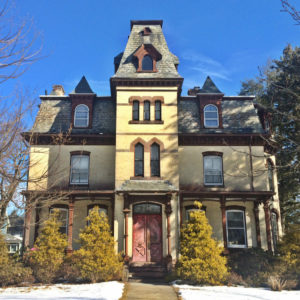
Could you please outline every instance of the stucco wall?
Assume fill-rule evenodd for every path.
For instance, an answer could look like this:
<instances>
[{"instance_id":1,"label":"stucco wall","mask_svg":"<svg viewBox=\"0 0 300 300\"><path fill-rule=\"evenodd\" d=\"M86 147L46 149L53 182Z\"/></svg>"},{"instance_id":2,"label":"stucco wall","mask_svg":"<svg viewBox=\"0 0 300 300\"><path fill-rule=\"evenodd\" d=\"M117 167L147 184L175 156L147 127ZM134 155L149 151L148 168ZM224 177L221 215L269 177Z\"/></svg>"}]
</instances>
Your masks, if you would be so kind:
<instances>
[{"instance_id":1,"label":"stucco wall","mask_svg":"<svg viewBox=\"0 0 300 300\"><path fill-rule=\"evenodd\" d=\"M161 149L161 177L173 183L173 185L178 186L178 162L177 109L177 88L154 88L149 87L146 92L143 88L122 87L117 89L117 109L116 132L116 188L120 187L124 181L128 180L134 176L134 152L132 148L130 151L130 145L140 137L146 144L154 138L156 138L163 144L164 150ZM130 97L144 97L145 101L148 98L163 97L163 103L161 107L161 113L163 124L129 124L132 119L132 106L130 103ZM145 146L144 161L144 177L150 177L150 153ZM150 120L154 121L155 116L154 111L154 102L151 106L151 113ZM141 102L140 107L140 120L143 121L143 105Z\"/></svg>"},{"instance_id":2,"label":"stucco wall","mask_svg":"<svg viewBox=\"0 0 300 300\"><path fill-rule=\"evenodd\" d=\"M30 154L30 162L29 181L28 190L38 190L49 189L57 186L68 187L70 178L70 153L73 151L86 151L90 152L89 177L89 186L91 189L110 188L114 188L115 156L115 146L104 146L100 145L94 146L79 146L64 145L62 146L53 145L51 146L32 146Z\"/></svg>"},{"instance_id":3,"label":"stucco wall","mask_svg":"<svg viewBox=\"0 0 300 300\"><path fill-rule=\"evenodd\" d=\"M224 188L227 190L248 191L250 190L251 176L249 153L249 147L245 146L181 146L179 149L179 163L180 185L189 185L204 186L203 169L203 157L202 153L208 151L217 151L223 153L223 166ZM259 191L264 191L268 190L267 171L265 164L264 152L262 146L252 146L252 157L254 173L253 176L253 182L254 190Z\"/></svg>"},{"instance_id":4,"label":"stucco wall","mask_svg":"<svg viewBox=\"0 0 300 300\"><path fill-rule=\"evenodd\" d=\"M203 198L202 205L206 207L206 216L210 225L212 226L213 232L213 237L217 240L223 245L223 238L222 217L220 205L220 201L206 201ZM255 222L254 214L253 209L253 201L226 201L226 206L240 206L245 208L245 216L247 236L247 247L257 247L257 240ZM263 249L267 250L266 226L265 222L263 206L261 204L259 207L259 217L261 240ZM185 199L183 206L182 219L183 223L186 219L185 214L186 209L184 207L192 205L196 199Z\"/></svg>"}]
</instances>

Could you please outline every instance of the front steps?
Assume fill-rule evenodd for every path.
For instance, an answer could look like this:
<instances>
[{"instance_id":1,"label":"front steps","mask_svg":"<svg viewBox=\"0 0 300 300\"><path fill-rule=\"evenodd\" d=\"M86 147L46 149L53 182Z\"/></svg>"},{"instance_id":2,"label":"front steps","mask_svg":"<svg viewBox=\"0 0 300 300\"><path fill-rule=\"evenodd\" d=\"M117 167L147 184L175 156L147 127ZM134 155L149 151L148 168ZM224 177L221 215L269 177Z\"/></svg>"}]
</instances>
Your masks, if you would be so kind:
<instances>
[{"instance_id":1,"label":"front steps","mask_svg":"<svg viewBox=\"0 0 300 300\"><path fill-rule=\"evenodd\" d=\"M136 263L131 263L129 266L129 280L138 281L151 280L151 281L155 280L160 281L164 281L164 279L167 274L166 268L160 264L156 263L140 263L134 262Z\"/></svg>"}]
</instances>

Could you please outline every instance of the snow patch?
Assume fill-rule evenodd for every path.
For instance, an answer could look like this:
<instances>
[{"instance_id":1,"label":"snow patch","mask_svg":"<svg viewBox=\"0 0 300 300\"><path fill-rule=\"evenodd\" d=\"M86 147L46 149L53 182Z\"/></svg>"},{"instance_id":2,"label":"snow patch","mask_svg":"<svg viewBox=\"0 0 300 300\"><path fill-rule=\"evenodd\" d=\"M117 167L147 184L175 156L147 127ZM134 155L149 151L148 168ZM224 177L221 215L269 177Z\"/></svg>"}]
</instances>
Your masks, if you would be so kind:
<instances>
[{"instance_id":1,"label":"snow patch","mask_svg":"<svg viewBox=\"0 0 300 300\"><path fill-rule=\"evenodd\" d=\"M247 288L243 287L211 286L203 286L203 287L187 285L175 285L174 286L179 289L180 294L183 300L241 300L287 300L300 300L300 291L285 291L277 292L262 288Z\"/></svg>"},{"instance_id":2,"label":"snow patch","mask_svg":"<svg viewBox=\"0 0 300 300\"><path fill-rule=\"evenodd\" d=\"M54 300L58 299L71 300L118 300L122 295L124 284L114 281L110 282L106 282L93 284L73 284L75 285L67 284L58 284L47 286L18 287L6 288L7 289L0 288L0 299L11 300L23 300L27 299L36 300L40 299L47 300Z\"/></svg>"}]
</instances>

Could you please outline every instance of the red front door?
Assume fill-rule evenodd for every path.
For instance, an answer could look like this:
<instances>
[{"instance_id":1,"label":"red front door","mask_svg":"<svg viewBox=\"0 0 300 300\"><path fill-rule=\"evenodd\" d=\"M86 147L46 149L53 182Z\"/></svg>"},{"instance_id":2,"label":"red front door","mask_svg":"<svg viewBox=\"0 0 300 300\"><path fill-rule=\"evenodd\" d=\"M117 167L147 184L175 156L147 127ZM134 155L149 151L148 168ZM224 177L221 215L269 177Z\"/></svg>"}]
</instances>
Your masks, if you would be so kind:
<instances>
[{"instance_id":1,"label":"red front door","mask_svg":"<svg viewBox=\"0 0 300 300\"><path fill-rule=\"evenodd\" d=\"M161 226L162 222L161 215L153 214L148 215L142 214L137 214L133 216L133 261L138 262L161 262L162 258L162 241Z\"/></svg>"}]
</instances>

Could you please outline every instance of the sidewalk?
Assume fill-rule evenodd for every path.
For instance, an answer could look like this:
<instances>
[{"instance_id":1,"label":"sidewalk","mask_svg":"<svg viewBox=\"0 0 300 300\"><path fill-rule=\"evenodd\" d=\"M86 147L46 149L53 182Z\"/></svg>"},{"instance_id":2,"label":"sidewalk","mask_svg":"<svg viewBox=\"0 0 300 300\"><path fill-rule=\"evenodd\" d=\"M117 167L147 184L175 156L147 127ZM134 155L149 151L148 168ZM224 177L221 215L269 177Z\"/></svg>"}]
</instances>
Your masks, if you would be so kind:
<instances>
[{"instance_id":1,"label":"sidewalk","mask_svg":"<svg viewBox=\"0 0 300 300\"><path fill-rule=\"evenodd\" d=\"M151 283L150 283L128 282L127 291L127 299L130 300L160 300L158 299L167 300L176 300L178 299L173 287L166 284L152 283Z\"/></svg>"}]
</instances>

